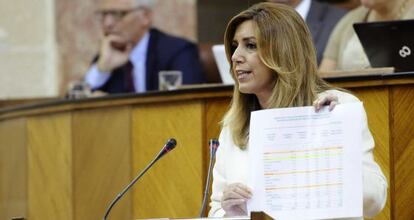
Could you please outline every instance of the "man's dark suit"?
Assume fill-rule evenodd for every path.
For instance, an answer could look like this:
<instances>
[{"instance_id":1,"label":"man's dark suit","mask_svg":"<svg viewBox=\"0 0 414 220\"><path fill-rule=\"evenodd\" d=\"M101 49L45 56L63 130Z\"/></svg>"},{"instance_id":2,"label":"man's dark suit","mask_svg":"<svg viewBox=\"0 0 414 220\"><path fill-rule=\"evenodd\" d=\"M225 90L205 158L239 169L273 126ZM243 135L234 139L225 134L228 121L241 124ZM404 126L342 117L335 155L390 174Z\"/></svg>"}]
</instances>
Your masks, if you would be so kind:
<instances>
[{"instance_id":1,"label":"man's dark suit","mask_svg":"<svg viewBox=\"0 0 414 220\"><path fill-rule=\"evenodd\" d=\"M320 65L326 45L330 35L336 24L342 17L347 11L343 9L338 8L327 3L319 2L315 0L312 0L308 15L307 16L306 21L308 25L312 35L314 44L316 48L317 52L317 60Z\"/></svg>"},{"instance_id":2,"label":"man's dark suit","mask_svg":"<svg viewBox=\"0 0 414 220\"><path fill-rule=\"evenodd\" d=\"M168 35L156 29L151 29L147 52L146 69L146 91L158 90L158 72L164 70L178 70L182 72L183 76L183 84L191 84L204 83L205 79L199 57L198 50L196 45L186 40ZM102 87L95 89L110 93L123 93L130 92L128 86L129 71L127 65L124 65L114 70L106 83Z\"/></svg>"}]
</instances>

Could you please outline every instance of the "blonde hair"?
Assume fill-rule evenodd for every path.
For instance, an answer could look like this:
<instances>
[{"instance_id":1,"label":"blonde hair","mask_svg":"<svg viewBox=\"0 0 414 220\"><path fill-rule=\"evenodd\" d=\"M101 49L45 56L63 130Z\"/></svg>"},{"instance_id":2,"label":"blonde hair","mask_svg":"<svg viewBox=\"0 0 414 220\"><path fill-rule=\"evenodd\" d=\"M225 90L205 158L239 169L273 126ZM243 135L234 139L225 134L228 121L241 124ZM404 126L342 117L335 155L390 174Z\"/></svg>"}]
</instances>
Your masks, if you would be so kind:
<instances>
[{"instance_id":1,"label":"blonde hair","mask_svg":"<svg viewBox=\"0 0 414 220\"><path fill-rule=\"evenodd\" d=\"M268 101L269 107L274 108L309 106L320 92L330 89L331 87L317 75L317 69L316 54L309 29L299 14L289 6L273 3L259 3L233 17L228 24L225 32L224 41L227 59L232 65L231 58L233 52L232 43L235 32L238 26L245 21L250 20L254 22L257 26L255 35L257 42L257 48L258 54L262 62L276 74L275 81L271 96ZM226 114L221 125L229 127L234 143L242 149L245 149L248 141L250 117L250 112L261 109L255 94L244 94L239 92L237 79L234 87L233 96L229 111ZM231 73L233 72L231 64Z\"/></svg>"}]
</instances>

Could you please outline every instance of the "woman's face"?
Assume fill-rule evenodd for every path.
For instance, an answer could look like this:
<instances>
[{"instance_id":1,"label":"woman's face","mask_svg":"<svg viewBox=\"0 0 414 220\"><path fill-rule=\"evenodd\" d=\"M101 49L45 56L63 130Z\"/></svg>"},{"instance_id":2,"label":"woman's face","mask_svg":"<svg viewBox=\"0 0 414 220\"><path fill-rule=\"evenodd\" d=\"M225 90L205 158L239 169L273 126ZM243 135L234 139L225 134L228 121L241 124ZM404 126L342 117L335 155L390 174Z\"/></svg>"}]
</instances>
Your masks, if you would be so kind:
<instances>
[{"instance_id":1,"label":"woman's face","mask_svg":"<svg viewBox=\"0 0 414 220\"><path fill-rule=\"evenodd\" d=\"M232 43L232 49L233 53L231 58L234 77L238 82L240 93L255 94L261 103L266 102L271 95L275 80L275 75L271 69L264 65L259 56L257 48L257 40L255 36L256 24L250 20L246 20L237 27Z\"/></svg>"}]
</instances>

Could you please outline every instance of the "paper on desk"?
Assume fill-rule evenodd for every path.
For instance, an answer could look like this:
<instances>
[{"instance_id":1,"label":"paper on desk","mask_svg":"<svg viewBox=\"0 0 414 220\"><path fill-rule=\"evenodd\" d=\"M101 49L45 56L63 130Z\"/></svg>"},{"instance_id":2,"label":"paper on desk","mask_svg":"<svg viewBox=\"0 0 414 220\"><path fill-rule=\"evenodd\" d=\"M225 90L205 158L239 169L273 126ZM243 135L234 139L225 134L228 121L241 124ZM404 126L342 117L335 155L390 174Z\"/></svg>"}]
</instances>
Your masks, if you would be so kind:
<instances>
[{"instance_id":1,"label":"paper on desk","mask_svg":"<svg viewBox=\"0 0 414 220\"><path fill-rule=\"evenodd\" d=\"M276 109L256 111L251 114L249 143L250 181L249 185L253 188L253 197L248 203L248 211L264 211L271 216L277 219L318 219L356 217L361 217L363 204L362 197L362 161L361 138L362 123L364 111L361 102L337 105L331 113L326 107L316 114L313 107L307 107Z\"/></svg>"}]
</instances>

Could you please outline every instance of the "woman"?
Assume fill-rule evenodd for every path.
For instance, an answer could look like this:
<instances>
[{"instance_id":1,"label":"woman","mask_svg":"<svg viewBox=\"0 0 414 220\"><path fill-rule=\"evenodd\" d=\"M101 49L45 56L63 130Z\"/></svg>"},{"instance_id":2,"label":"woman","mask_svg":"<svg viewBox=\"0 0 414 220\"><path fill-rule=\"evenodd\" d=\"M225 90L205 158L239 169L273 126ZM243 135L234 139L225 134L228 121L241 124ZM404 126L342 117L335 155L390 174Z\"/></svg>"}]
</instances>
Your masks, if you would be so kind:
<instances>
[{"instance_id":1,"label":"woman","mask_svg":"<svg viewBox=\"0 0 414 220\"><path fill-rule=\"evenodd\" d=\"M361 6L353 10L343 17L334 29L326 47L320 67L320 71L341 70L347 70L360 69L370 67L369 61L355 32L352 25L355 23L366 22L375 22L393 20L414 19L414 0L361 0Z\"/></svg>"},{"instance_id":2,"label":"woman","mask_svg":"<svg viewBox=\"0 0 414 220\"><path fill-rule=\"evenodd\" d=\"M312 100L317 100L313 103L317 111L323 103L331 103L331 110L334 105L331 101L343 103L359 101L357 98L347 93L334 90L317 75L316 57L309 30L300 16L288 6L271 3L260 3L242 12L230 21L225 32L225 45L227 58L231 64L231 71L236 81L231 106L224 118L222 131L220 135L221 146L217 152L216 163L213 172L213 190L211 198L211 208L209 216L214 217L247 215L246 202L252 195L247 183L248 157L247 150L254 150L254 146L247 146L250 115L251 111L263 109L304 106L312 105ZM378 165L374 162L372 152L374 145L373 139L369 131L365 119L364 124L363 142L364 216L371 217L378 213L383 207L386 200L386 181Z\"/></svg>"}]
</instances>

